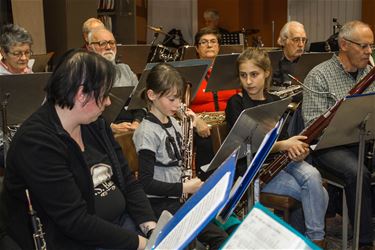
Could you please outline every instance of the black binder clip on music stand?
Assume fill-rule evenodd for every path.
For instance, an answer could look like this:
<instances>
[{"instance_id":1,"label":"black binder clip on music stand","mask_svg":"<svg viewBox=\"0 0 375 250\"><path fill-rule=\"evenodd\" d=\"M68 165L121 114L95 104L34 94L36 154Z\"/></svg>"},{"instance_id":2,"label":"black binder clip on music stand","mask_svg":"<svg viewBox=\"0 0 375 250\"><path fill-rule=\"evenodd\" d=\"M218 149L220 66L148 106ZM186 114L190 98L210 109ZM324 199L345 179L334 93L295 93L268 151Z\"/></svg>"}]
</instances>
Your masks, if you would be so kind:
<instances>
[{"instance_id":1,"label":"black binder clip on music stand","mask_svg":"<svg viewBox=\"0 0 375 250\"><path fill-rule=\"evenodd\" d=\"M44 88L51 74L52 73L36 73L32 74L6 75L0 75L0 100L2 104L2 112L1 121L3 133L4 149L4 162L6 162L6 154L9 146L10 138L8 126L11 125L18 125L25 121L31 114L41 106L45 97Z\"/></svg>"},{"instance_id":2,"label":"black binder clip on music stand","mask_svg":"<svg viewBox=\"0 0 375 250\"><path fill-rule=\"evenodd\" d=\"M203 78L206 74L211 62L210 60L193 59L191 60L179 61L169 62L165 62L171 65L177 69L181 74L185 80L191 84L191 100L193 100L198 90ZM141 98L141 92L145 89L146 85L146 80L149 73L151 69L159 63L148 63L145 68L142 74L138 84L132 94L132 97L128 106L128 110L135 109L147 108L146 102Z\"/></svg>"},{"instance_id":3,"label":"black binder clip on music stand","mask_svg":"<svg viewBox=\"0 0 375 250\"><path fill-rule=\"evenodd\" d=\"M355 215L353 237L353 249L358 249L360 216L361 210L362 190L365 147L366 140L373 139L375 138L375 94L370 94L364 95L349 96L343 101L329 125L324 132L319 142L314 150L324 149L346 144L359 143L358 162L357 171L356 192Z\"/></svg>"}]
</instances>

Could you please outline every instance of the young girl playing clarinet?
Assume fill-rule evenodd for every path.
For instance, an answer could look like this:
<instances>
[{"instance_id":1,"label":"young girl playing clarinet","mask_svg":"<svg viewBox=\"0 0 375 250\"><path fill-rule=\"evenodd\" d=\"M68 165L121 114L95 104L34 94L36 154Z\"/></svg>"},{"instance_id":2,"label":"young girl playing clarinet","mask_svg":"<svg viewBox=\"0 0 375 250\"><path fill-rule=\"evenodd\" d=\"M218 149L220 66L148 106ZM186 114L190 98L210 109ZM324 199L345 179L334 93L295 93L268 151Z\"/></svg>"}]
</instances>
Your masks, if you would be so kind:
<instances>
[{"instance_id":1,"label":"young girl playing clarinet","mask_svg":"<svg viewBox=\"0 0 375 250\"><path fill-rule=\"evenodd\" d=\"M266 192L289 196L301 201L305 220L306 236L320 246L324 246L324 238L325 234L324 229L325 215L328 203L328 195L322 184L321 176L318 170L303 160L309 154L308 145L302 141L306 137L298 135L288 139L276 142L272 150L274 152L283 151L287 151L289 156L293 161L263 188L260 192ZM245 109L272 102L280 99L279 97L267 93L267 87L270 82L272 74L271 63L267 53L262 49L247 49L238 57L237 62L238 73L242 89L242 92L235 95L230 98L227 104L226 111L226 118L228 126L232 127L242 111Z\"/></svg>"},{"instance_id":2,"label":"young girl playing clarinet","mask_svg":"<svg viewBox=\"0 0 375 250\"><path fill-rule=\"evenodd\" d=\"M143 96L147 102L149 107L149 112L135 132L133 138L139 161L139 174L140 180L149 199L156 215L158 218L163 210L167 210L173 214L182 206L180 199L183 194L193 194L200 188L203 183L199 178L192 178L185 181L182 180L182 151L181 153L182 135L181 128L177 121L173 116L178 112L181 104L181 98L184 87L184 80L178 71L168 64L161 63L155 66L150 72L146 81L146 88L143 93ZM225 232L211 222L198 236L199 241L209 245L211 249L218 249L225 240L227 236ZM187 114L194 118L195 114L191 110L187 110Z\"/></svg>"}]
</instances>

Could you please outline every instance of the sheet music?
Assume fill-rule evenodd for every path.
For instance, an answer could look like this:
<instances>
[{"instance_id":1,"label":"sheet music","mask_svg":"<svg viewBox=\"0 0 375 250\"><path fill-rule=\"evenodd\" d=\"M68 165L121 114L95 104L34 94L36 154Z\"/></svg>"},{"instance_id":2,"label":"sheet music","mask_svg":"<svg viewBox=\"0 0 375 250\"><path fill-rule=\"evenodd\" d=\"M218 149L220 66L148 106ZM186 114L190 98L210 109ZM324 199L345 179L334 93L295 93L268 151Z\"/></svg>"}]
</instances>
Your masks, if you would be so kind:
<instances>
[{"instance_id":1,"label":"sheet music","mask_svg":"<svg viewBox=\"0 0 375 250\"><path fill-rule=\"evenodd\" d=\"M259 205L256 205L245 219L233 234L231 238L226 242L222 249L315 249L320 249L311 244L310 245L302 238L280 223L271 216L261 209Z\"/></svg>"},{"instance_id":2,"label":"sheet music","mask_svg":"<svg viewBox=\"0 0 375 250\"><path fill-rule=\"evenodd\" d=\"M166 236L160 243L156 248L159 249L175 249L180 247L184 242L188 238L202 225L203 221L207 219L210 214L217 208L224 198L230 179L231 173L227 172L210 191L210 192L201 199L199 203L194 206L191 210L176 226L171 233ZM193 224L193 228L191 227Z\"/></svg>"}]
</instances>

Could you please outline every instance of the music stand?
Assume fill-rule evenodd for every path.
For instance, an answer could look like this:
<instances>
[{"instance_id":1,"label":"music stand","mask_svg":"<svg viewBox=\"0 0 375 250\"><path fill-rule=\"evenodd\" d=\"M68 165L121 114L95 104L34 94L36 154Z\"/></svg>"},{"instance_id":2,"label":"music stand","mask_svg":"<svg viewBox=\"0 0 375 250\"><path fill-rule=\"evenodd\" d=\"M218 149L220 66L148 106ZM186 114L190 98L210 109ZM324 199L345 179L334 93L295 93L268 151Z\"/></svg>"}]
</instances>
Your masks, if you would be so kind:
<instances>
[{"instance_id":1,"label":"music stand","mask_svg":"<svg viewBox=\"0 0 375 250\"><path fill-rule=\"evenodd\" d=\"M240 54L228 54L226 55L218 55L215 59L211 74L206 87L205 92L211 92L223 90L237 89L241 88L237 74L237 68L236 61L239 55Z\"/></svg>"},{"instance_id":2,"label":"music stand","mask_svg":"<svg viewBox=\"0 0 375 250\"><path fill-rule=\"evenodd\" d=\"M0 98L2 105L2 114L0 121L2 125L4 146L4 159L8 150L9 136L8 125L18 125L25 121L31 114L41 106L45 98L44 88L51 74L52 73L36 73L32 74L1 75L0 76ZM6 162L5 158L4 162Z\"/></svg>"},{"instance_id":3,"label":"music stand","mask_svg":"<svg viewBox=\"0 0 375 250\"><path fill-rule=\"evenodd\" d=\"M117 48L117 56L118 60L128 65L132 70L132 71L138 75L142 73L147 63L147 59L151 49L151 45L118 45Z\"/></svg>"},{"instance_id":4,"label":"music stand","mask_svg":"<svg viewBox=\"0 0 375 250\"><path fill-rule=\"evenodd\" d=\"M110 124L114 122L126 104L128 100L128 99L132 92L134 88L134 86L126 86L122 87L113 87L109 95L111 100L111 105L107 107L106 108L102 114L102 115L108 124Z\"/></svg>"},{"instance_id":5,"label":"music stand","mask_svg":"<svg viewBox=\"0 0 375 250\"><path fill-rule=\"evenodd\" d=\"M274 51L269 51L267 52L269 56L271 62L272 72L276 72L279 68L279 63L283 55L283 51L281 50L278 50Z\"/></svg>"},{"instance_id":6,"label":"music stand","mask_svg":"<svg viewBox=\"0 0 375 250\"><path fill-rule=\"evenodd\" d=\"M206 172L216 169L237 147L241 145L238 158L246 157L248 153L247 145L251 145L251 152L256 152L258 149L264 137L269 130L275 126L275 125L287 108L292 99L289 97L282 100L247 109L242 112L217 152L214 157L206 168L201 167L202 170Z\"/></svg>"},{"instance_id":7,"label":"music stand","mask_svg":"<svg viewBox=\"0 0 375 250\"><path fill-rule=\"evenodd\" d=\"M191 101L195 96L203 79L206 74L209 67L210 67L211 61L209 60L194 59L190 60L169 62L166 63L173 66L180 72L183 77L187 82L191 83ZM147 107L145 100L142 99L141 96L142 91L146 88L146 80L149 73L152 68L159 63L149 63L144 70L137 86L133 92L132 97L128 106L128 110L135 109L139 109Z\"/></svg>"},{"instance_id":8,"label":"music stand","mask_svg":"<svg viewBox=\"0 0 375 250\"><path fill-rule=\"evenodd\" d=\"M329 125L325 130L317 145L313 150L316 150L354 143L359 143L357 174L356 192L355 215L353 237L353 249L358 249L359 231L362 192L363 172L365 141L368 139L375 138L375 94L365 94L346 97L339 107Z\"/></svg>"},{"instance_id":9,"label":"music stand","mask_svg":"<svg viewBox=\"0 0 375 250\"><path fill-rule=\"evenodd\" d=\"M313 52L311 53L304 53L299 59L294 68L294 76L299 80L303 82L308 73L317 65L331 58L332 57L334 53L330 52Z\"/></svg>"}]
</instances>

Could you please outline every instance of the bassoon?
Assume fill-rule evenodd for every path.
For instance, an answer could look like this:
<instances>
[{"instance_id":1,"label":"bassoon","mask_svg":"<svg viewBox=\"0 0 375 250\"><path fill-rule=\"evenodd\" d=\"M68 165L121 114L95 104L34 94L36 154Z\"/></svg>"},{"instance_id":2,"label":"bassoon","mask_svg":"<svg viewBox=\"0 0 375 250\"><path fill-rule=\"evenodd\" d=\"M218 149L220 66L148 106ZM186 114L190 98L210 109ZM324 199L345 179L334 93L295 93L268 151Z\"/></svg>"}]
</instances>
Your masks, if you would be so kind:
<instances>
[{"instance_id":1,"label":"bassoon","mask_svg":"<svg viewBox=\"0 0 375 250\"><path fill-rule=\"evenodd\" d=\"M345 97L338 101L330 108L324 113L315 120L299 134L308 137L303 141L309 144L320 136L325 128L327 127L334 116L339 107L345 98ZM259 177L261 181L266 184L267 183L292 161L288 156L288 152L283 152L273 160L270 164L263 167L260 172ZM370 72L360 81L348 92L347 96L359 94L363 93L370 85L375 79L375 67L370 70Z\"/></svg>"}]
</instances>

